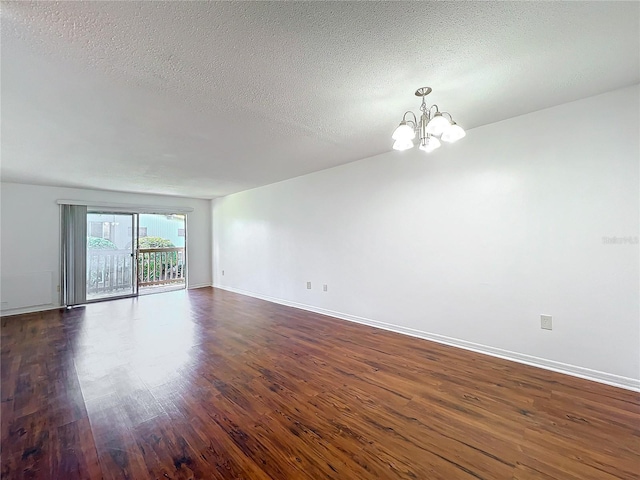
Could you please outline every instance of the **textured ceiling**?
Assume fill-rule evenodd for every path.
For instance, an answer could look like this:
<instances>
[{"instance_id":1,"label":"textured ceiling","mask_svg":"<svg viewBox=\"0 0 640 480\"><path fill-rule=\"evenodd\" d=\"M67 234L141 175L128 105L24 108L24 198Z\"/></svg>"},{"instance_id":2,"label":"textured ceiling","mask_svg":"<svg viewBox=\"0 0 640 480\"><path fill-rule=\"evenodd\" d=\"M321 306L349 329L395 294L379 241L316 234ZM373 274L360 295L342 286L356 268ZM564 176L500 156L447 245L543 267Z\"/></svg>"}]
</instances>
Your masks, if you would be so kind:
<instances>
[{"instance_id":1,"label":"textured ceiling","mask_svg":"<svg viewBox=\"0 0 640 480\"><path fill-rule=\"evenodd\" d=\"M96 2L2 2L2 107L1 178L5 181L213 198L390 151L390 135L405 110L418 108L415 88L428 85L435 89L429 99L452 113L457 122L467 129L640 82L639 2Z\"/></svg>"}]
</instances>

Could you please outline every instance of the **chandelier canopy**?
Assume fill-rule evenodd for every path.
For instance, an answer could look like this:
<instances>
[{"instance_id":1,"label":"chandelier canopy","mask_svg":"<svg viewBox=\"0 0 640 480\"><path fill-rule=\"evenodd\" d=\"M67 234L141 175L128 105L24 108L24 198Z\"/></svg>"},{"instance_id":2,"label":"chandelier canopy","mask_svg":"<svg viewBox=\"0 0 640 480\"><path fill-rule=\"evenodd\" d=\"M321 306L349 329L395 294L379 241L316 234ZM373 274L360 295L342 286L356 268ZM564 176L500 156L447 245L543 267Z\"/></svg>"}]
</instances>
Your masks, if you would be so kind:
<instances>
[{"instance_id":1,"label":"chandelier canopy","mask_svg":"<svg viewBox=\"0 0 640 480\"><path fill-rule=\"evenodd\" d=\"M456 124L449 112L440 112L437 105L427 106L424 98L433 90L429 87L422 87L416 91L415 96L422 97L420 121L413 112L409 111L405 113L401 122L392 135L394 142L393 149L401 151L414 147L413 139L419 134L419 149L429 153L441 146L441 141L452 143L464 137L466 133L463 128ZM407 119L408 114L412 117Z\"/></svg>"}]
</instances>

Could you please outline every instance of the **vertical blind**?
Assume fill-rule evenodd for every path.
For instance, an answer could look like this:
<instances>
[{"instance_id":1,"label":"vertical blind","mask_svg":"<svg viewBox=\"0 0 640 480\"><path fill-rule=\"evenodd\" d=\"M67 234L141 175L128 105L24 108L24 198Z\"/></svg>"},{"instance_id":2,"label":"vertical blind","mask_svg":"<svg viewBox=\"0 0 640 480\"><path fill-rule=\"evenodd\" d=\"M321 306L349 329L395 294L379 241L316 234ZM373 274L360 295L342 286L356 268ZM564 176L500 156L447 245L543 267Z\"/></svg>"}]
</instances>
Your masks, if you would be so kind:
<instances>
[{"instance_id":1,"label":"vertical blind","mask_svg":"<svg viewBox=\"0 0 640 480\"><path fill-rule=\"evenodd\" d=\"M87 205L61 205L62 211L62 233L63 287L62 296L63 305L70 306L86 303L86 259L87 225Z\"/></svg>"}]
</instances>

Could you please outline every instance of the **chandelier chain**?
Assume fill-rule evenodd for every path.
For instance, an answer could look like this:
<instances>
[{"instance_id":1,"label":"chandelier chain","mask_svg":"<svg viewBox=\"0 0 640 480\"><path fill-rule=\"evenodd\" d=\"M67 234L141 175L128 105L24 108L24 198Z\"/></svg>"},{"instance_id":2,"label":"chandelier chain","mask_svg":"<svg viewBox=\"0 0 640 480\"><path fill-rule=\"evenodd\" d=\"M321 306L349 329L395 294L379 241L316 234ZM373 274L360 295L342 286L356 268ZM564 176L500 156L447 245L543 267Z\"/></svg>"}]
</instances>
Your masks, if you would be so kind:
<instances>
[{"instance_id":1,"label":"chandelier chain","mask_svg":"<svg viewBox=\"0 0 640 480\"><path fill-rule=\"evenodd\" d=\"M422 103L420 107L420 110L424 113L426 114L428 109L425 101L425 97L423 95L422 99Z\"/></svg>"}]
</instances>

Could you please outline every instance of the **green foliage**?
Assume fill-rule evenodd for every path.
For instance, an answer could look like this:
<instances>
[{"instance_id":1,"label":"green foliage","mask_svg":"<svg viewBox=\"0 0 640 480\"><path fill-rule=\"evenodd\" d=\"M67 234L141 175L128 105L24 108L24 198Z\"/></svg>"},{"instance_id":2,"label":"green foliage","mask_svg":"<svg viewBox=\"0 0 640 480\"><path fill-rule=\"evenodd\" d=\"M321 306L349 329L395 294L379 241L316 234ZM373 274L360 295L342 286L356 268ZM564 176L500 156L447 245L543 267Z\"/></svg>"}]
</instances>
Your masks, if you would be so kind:
<instances>
[{"instance_id":1,"label":"green foliage","mask_svg":"<svg viewBox=\"0 0 640 480\"><path fill-rule=\"evenodd\" d=\"M144 282L157 280L174 277L183 270L183 265L178 263L178 254L175 252L140 252L138 259L138 270L140 278ZM139 240L139 249L171 248L176 246L170 240L158 237L141 237Z\"/></svg>"},{"instance_id":2,"label":"green foliage","mask_svg":"<svg viewBox=\"0 0 640 480\"><path fill-rule=\"evenodd\" d=\"M92 249L112 250L116 250L117 246L112 242L106 239L98 237L93 237L89 236L87 239L87 248Z\"/></svg>"},{"instance_id":3,"label":"green foliage","mask_svg":"<svg viewBox=\"0 0 640 480\"><path fill-rule=\"evenodd\" d=\"M161 248L176 247L170 240L159 237L140 237L139 240L139 248L143 249L152 248Z\"/></svg>"}]
</instances>

